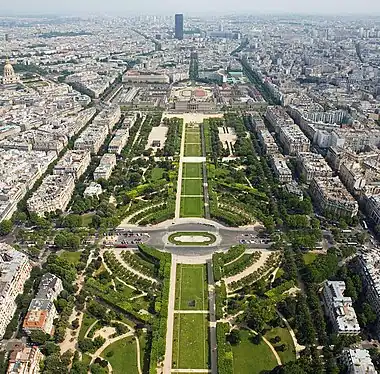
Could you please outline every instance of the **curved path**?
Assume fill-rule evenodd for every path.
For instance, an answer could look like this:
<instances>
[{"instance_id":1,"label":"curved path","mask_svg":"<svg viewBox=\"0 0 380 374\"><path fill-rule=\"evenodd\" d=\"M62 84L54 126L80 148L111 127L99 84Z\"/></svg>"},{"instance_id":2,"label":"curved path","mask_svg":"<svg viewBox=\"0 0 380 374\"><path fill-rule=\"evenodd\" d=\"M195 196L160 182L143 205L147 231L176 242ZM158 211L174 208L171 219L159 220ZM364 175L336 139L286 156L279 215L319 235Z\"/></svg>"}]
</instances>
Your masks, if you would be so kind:
<instances>
[{"instance_id":1,"label":"curved path","mask_svg":"<svg viewBox=\"0 0 380 374\"><path fill-rule=\"evenodd\" d=\"M132 214L125 219L123 220L121 224L129 224L132 219L136 216L143 212L148 210L152 208L159 207L165 204L164 202L157 204L148 206Z\"/></svg>"},{"instance_id":2,"label":"curved path","mask_svg":"<svg viewBox=\"0 0 380 374\"><path fill-rule=\"evenodd\" d=\"M153 278L143 274L138 271L125 262L121 255L121 252L124 250L120 251L119 251L115 248L112 253L113 253L118 261L127 269L131 272L135 274L141 278L148 280L153 283L158 283L158 281L157 280Z\"/></svg>"},{"instance_id":3,"label":"curved path","mask_svg":"<svg viewBox=\"0 0 380 374\"><path fill-rule=\"evenodd\" d=\"M98 322L98 320L97 320L91 324L87 330L84 336L84 338L88 338L88 335L91 330Z\"/></svg>"},{"instance_id":4,"label":"curved path","mask_svg":"<svg viewBox=\"0 0 380 374\"><path fill-rule=\"evenodd\" d=\"M293 341L294 346L296 353L296 358L298 359L300 356L300 352L304 350L306 347L299 344L298 342L294 331L290 325L285 317L277 310L276 311L278 315L285 324L288 330Z\"/></svg>"},{"instance_id":5,"label":"curved path","mask_svg":"<svg viewBox=\"0 0 380 374\"><path fill-rule=\"evenodd\" d=\"M277 361L277 363L280 367L282 364L282 362L280 357L275 349L271 343L263 336L262 337L263 341L266 343L271 350L275 357ZM247 329L256 335L258 335L258 333L257 332L253 330L248 327L246 327Z\"/></svg>"}]
</instances>

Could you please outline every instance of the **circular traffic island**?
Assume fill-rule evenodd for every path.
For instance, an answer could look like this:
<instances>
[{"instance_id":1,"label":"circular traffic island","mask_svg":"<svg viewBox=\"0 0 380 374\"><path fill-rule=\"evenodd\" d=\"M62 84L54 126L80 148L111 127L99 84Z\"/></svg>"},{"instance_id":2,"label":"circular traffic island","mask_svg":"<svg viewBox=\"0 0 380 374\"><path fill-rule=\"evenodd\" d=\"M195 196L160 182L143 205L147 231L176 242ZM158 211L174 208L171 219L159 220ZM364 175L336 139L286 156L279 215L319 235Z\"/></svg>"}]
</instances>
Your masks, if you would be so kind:
<instances>
[{"instance_id":1,"label":"circular traffic island","mask_svg":"<svg viewBox=\"0 0 380 374\"><path fill-rule=\"evenodd\" d=\"M170 243L179 246L207 246L215 243L217 238L214 234L207 232L176 232L169 235L168 240Z\"/></svg>"}]
</instances>

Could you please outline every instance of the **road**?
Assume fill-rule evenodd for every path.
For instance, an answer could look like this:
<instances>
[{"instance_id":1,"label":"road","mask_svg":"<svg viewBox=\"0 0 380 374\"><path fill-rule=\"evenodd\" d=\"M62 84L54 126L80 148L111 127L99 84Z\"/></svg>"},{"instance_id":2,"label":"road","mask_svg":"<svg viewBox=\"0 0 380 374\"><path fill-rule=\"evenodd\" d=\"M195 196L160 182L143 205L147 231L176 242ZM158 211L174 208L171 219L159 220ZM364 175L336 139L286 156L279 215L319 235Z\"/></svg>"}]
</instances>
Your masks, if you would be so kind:
<instances>
[{"instance_id":1,"label":"road","mask_svg":"<svg viewBox=\"0 0 380 374\"><path fill-rule=\"evenodd\" d=\"M218 374L217 365L217 347L216 324L216 317L215 306L216 302L215 293L215 285L213 275L212 265L212 261L210 259L207 263L208 288L209 296L209 308L210 330L210 352L211 374Z\"/></svg>"}]
</instances>

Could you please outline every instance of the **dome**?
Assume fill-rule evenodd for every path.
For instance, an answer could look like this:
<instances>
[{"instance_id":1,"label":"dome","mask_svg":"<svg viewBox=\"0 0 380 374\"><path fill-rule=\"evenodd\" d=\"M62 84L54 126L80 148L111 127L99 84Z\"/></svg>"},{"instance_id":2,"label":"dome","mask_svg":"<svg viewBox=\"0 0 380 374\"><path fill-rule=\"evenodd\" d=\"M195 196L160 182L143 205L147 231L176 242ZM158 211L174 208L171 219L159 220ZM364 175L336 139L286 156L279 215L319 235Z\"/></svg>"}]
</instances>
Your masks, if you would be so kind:
<instances>
[{"instance_id":1,"label":"dome","mask_svg":"<svg viewBox=\"0 0 380 374\"><path fill-rule=\"evenodd\" d=\"M4 77L7 76L12 76L14 75L14 71L13 67L10 62L8 58L4 66Z\"/></svg>"},{"instance_id":2,"label":"dome","mask_svg":"<svg viewBox=\"0 0 380 374\"><path fill-rule=\"evenodd\" d=\"M9 59L7 59L4 66L3 79L3 84L7 85L8 84L12 85L17 83L20 81L14 71L13 67L10 62Z\"/></svg>"}]
</instances>

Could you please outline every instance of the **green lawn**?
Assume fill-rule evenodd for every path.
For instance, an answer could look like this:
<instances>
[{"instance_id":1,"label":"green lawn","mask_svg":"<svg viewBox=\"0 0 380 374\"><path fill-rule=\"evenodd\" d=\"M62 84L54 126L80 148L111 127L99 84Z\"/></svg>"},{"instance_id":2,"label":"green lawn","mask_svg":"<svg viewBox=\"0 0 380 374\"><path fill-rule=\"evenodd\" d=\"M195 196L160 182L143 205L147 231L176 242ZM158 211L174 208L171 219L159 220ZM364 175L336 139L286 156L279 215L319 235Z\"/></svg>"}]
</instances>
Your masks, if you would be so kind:
<instances>
[{"instance_id":1,"label":"green lawn","mask_svg":"<svg viewBox=\"0 0 380 374\"><path fill-rule=\"evenodd\" d=\"M277 366L277 362L272 352L266 343L262 341L257 345L253 343L249 340L250 333L244 329L240 331L241 340L240 344L236 346L232 346L233 356L233 368L235 374L259 374L264 371L269 371Z\"/></svg>"},{"instance_id":2,"label":"green lawn","mask_svg":"<svg viewBox=\"0 0 380 374\"><path fill-rule=\"evenodd\" d=\"M201 143L200 135L198 131L198 133L190 132L192 133L186 133L185 139L185 143Z\"/></svg>"},{"instance_id":3,"label":"green lawn","mask_svg":"<svg viewBox=\"0 0 380 374\"><path fill-rule=\"evenodd\" d=\"M161 179L162 179L164 171L166 171L162 168L153 168L152 172L151 173L151 177L153 181L155 181Z\"/></svg>"},{"instance_id":4,"label":"green lawn","mask_svg":"<svg viewBox=\"0 0 380 374\"><path fill-rule=\"evenodd\" d=\"M105 359L110 362L114 374L138 374L137 361L137 347L135 339L132 337L128 337L114 343L109 346L102 352L101 356Z\"/></svg>"},{"instance_id":5,"label":"green lawn","mask_svg":"<svg viewBox=\"0 0 380 374\"><path fill-rule=\"evenodd\" d=\"M202 164L200 163L184 163L183 166L183 177L186 178L202 178Z\"/></svg>"},{"instance_id":6,"label":"green lawn","mask_svg":"<svg viewBox=\"0 0 380 374\"><path fill-rule=\"evenodd\" d=\"M181 199L180 216L183 217L203 217L204 215L204 202L202 197L182 197Z\"/></svg>"},{"instance_id":7,"label":"green lawn","mask_svg":"<svg viewBox=\"0 0 380 374\"><path fill-rule=\"evenodd\" d=\"M209 346L208 339L208 324L207 315L199 314L175 314L174 327L173 354L173 368L184 369L208 369Z\"/></svg>"},{"instance_id":8,"label":"green lawn","mask_svg":"<svg viewBox=\"0 0 380 374\"><path fill-rule=\"evenodd\" d=\"M88 213L90 214L84 214L81 216L82 224L83 227L89 227L91 225L92 221L92 219L94 215L93 213Z\"/></svg>"},{"instance_id":9,"label":"green lawn","mask_svg":"<svg viewBox=\"0 0 380 374\"><path fill-rule=\"evenodd\" d=\"M75 266L78 262L79 263L81 253L79 252L63 251L59 256Z\"/></svg>"},{"instance_id":10,"label":"green lawn","mask_svg":"<svg viewBox=\"0 0 380 374\"><path fill-rule=\"evenodd\" d=\"M303 255L303 259L306 265L308 265L314 262L314 261L317 257L318 255L315 253L307 252L309 253L304 253Z\"/></svg>"},{"instance_id":11,"label":"green lawn","mask_svg":"<svg viewBox=\"0 0 380 374\"><path fill-rule=\"evenodd\" d=\"M176 303L175 308L178 310L208 310L208 301L207 278L206 269L204 265L185 265L177 264L176 287Z\"/></svg>"},{"instance_id":12,"label":"green lawn","mask_svg":"<svg viewBox=\"0 0 380 374\"><path fill-rule=\"evenodd\" d=\"M289 332L286 328L276 327L265 334L265 336L270 342L270 339L279 336L282 340L278 343L272 343L273 346L279 346L283 344L285 344L287 348L284 352L278 351L278 353L283 363L296 360L296 354L294 346L293 341Z\"/></svg>"},{"instance_id":13,"label":"green lawn","mask_svg":"<svg viewBox=\"0 0 380 374\"><path fill-rule=\"evenodd\" d=\"M182 195L203 195L203 183L202 179L184 179L186 180L182 180Z\"/></svg>"},{"instance_id":14,"label":"green lawn","mask_svg":"<svg viewBox=\"0 0 380 374\"><path fill-rule=\"evenodd\" d=\"M79 334L78 341L83 340L84 337L86 333L89 328L97 319L90 315L86 313L85 313L82 321L81 328Z\"/></svg>"},{"instance_id":15,"label":"green lawn","mask_svg":"<svg viewBox=\"0 0 380 374\"><path fill-rule=\"evenodd\" d=\"M87 354L82 354L82 362L86 365L90 365L91 360L91 356L90 356Z\"/></svg>"},{"instance_id":16,"label":"green lawn","mask_svg":"<svg viewBox=\"0 0 380 374\"><path fill-rule=\"evenodd\" d=\"M197 157L202 156L201 149L201 144L185 144L184 156L187 157Z\"/></svg>"}]
</instances>

